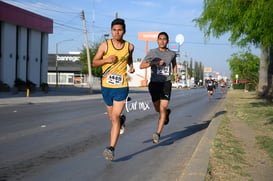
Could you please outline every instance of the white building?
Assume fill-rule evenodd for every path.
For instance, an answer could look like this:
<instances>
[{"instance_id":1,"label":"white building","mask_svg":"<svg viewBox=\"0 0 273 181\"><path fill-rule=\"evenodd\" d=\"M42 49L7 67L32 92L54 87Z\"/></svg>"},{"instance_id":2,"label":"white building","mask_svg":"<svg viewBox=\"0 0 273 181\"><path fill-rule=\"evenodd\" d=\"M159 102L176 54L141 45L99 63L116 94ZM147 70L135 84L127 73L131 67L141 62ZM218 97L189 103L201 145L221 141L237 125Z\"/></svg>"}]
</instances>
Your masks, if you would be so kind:
<instances>
[{"instance_id":1,"label":"white building","mask_svg":"<svg viewBox=\"0 0 273 181\"><path fill-rule=\"evenodd\" d=\"M0 2L0 82L7 84L13 88L15 79L20 79L23 81L30 81L38 86L42 83L47 83L48 57L48 34L53 32L53 20L25 10L1 1Z\"/></svg>"}]
</instances>

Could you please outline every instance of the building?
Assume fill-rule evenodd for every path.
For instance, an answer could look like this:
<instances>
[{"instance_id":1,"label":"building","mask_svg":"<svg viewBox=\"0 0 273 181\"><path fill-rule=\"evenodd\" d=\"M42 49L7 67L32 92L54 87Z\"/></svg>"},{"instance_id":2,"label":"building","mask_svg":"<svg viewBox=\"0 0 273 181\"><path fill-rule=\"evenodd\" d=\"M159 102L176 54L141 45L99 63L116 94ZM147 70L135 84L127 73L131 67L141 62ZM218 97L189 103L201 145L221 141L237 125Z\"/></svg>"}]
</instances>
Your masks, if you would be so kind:
<instances>
[{"instance_id":1,"label":"building","mask_svg":"<svg viewBox=\"0 0 273 181\"><path fill-rule=\"evenodd\" d=\"M89 85L88 80L88 75L81 74L82 66L82 65L79 59L80 59L80 55L78 54L49 54L48 57L48 84L59 86L57 85L70 85L83 86L87 86ZM150 68L144 69L140 69L139 67L141 62L139 61L140 62L135 61L134 63L135 73L132 74L128 73L128 78L129 86L132 87L138 87L142 86L142 83L145 79L146 77L148 83L150 76ZM94 77L93 76L92 83L92 87L99 88L100 86L100 78Z\"/></svg>"},{"instance_id":2,"label":"building","mask_svg":"<svg viewBox=\"0 0 273 181\"><path fill-rule=\"evenodd\" d=\"M48 57L48 84L54 84L69 85L86 83L87 79L87 75L81 75L82 65L80 61L80 57L79 53L77 54L57 54L59 55L53 54L49 54Z\"/></svg>"},{"instance_id":3,"label":"building","mask_svg":"<svg viewBox=\"0 0 273 181\"><path fill-rule=\"evenodd\" d=\"M0 2L0 81L5 84L9 85L10 87L14 87L15 80L19 79L23 81L29 81L33 83L38 87L43 83L47 83L48 61L48 35L53 32L53 20L39 15L25 10L1 1Z\"/></svg>"}]
</instances>

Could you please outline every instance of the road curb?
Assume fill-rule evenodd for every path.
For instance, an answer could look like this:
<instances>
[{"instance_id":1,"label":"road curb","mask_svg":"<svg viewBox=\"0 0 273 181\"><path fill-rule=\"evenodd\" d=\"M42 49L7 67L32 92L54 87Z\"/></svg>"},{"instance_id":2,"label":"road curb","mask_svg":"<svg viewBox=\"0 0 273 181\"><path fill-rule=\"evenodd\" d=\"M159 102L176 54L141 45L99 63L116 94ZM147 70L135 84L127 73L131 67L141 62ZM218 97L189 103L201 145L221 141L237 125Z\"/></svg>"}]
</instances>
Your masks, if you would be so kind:
<instances>
[{"instance_id":1,"label":"road curb","mask_svg":"<svg viewBox=\"0 0 273 181\"><path fill-rule=\"evenodd\" d=\"M194 152L186 167L178 179L178 181L204 181L206 176L209 162L210 153L210 149L218 129L221 120L221 116L224 112L224 105L225 101L223 100L224 101L220 101L215 112L214 116L211 121L203 136L199 142Z\"/></svg>"}]
</instances>

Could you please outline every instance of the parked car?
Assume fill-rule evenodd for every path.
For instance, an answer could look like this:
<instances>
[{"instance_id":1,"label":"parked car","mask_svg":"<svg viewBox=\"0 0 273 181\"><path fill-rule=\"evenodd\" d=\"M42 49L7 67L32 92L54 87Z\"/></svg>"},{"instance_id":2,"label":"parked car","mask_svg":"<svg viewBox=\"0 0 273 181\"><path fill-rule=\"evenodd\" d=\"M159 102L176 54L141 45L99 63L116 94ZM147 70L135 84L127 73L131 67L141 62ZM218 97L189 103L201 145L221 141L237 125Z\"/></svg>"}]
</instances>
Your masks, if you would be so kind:
<instances>
[{"instance_id":1,"label":"parked car","mask_svg":"<svg viewBox=\"0 0 273 181\"><path fill-rule=\"evenodd\" d=\"M184 81L181 81L177 82L172 82L172 87L175 88L183 88L187 86L187 85Z\"/></svg>"},{"instance_id":2,"label":"parked car","mask_svg":"<svg viewBox=\"0 0 273 181\"><path fill-rule=\"evenodd\" d=\"M192 88L196 88L197 86L197 84L195 83L193 83L189 86Z\"/></svg>"}]
</instances>

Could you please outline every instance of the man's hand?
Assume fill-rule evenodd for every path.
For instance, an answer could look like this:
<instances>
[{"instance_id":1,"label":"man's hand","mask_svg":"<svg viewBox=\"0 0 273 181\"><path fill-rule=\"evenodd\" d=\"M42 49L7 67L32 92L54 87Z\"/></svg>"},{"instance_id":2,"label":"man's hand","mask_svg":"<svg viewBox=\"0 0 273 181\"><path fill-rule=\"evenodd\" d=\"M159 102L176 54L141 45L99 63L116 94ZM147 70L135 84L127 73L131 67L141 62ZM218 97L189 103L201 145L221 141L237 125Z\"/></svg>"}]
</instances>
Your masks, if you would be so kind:
<instances>
[{"instance_id":1,"label":"man's hand","mask_svg":"<svg viewBox=\"0 0 273 181\"><path fill-rule=\"evenodd\" d=\"M162 60L161 59L158 63L158 65L162 66L163 65L166 63Z\"/></svg>"},{"instance_id":2,"label":"man's hand","mask_svg":"<svg viewBox=\"0 0 273 181\"><path fill-rule=\"evenodd\" d=\"M115 64L118 60L116 56L114 55L110 55L107 59L108 61L107 62L111 64Z\"/></svg>"},{"instance_id":3,"label":"man's hand","mask_svg":"<svg viewBox=\"0 0 273 181\"><path fill-rule=\"evenodd\" d=\"M127 71L130 73L134 73L135 71L136 70L132 67L129 67L131 68Z\"/></svg>"},{"instance_id":4,"label":"man's hand","mask_svg":"<svg viewBox=\"0 0 273 181\"><path fill-rule=\"evenodd\" d=\"M174 77L175 78L175 82L178 82L179 80L178 75L176 73Z\"/></svg>"}]
</instances>

